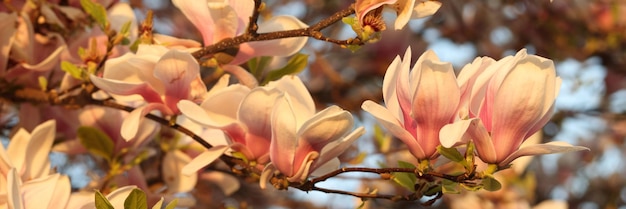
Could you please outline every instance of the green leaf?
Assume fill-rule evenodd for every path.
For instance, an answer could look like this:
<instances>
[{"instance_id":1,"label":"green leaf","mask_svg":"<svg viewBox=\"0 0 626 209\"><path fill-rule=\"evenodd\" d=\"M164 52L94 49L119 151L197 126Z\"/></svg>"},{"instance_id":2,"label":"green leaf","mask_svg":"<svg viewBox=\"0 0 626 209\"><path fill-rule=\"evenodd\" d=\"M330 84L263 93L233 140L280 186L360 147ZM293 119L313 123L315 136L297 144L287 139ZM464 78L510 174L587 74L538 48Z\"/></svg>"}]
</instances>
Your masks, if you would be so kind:
<instances>
[{"instance_id":1,"label":"green leaf","mask_svg":"<svg viewBox=\"0 0 626 209\"><path fill-rule=\"evenodd\" d=\"M61 64L61 69L66 72L70 74L73 77L80 80L83 80L82 74L82 70L74 64L67 61L62 61Z\"/></svg>"},{"instance_id":2,"label":"green leaf","mask_svg":"<svg viewBox=\"0 0 626 209\"><path fill-rule=\"evenodd\" d=\"M179 199L175 199L173 200L169 203L166 205L165 209L173 209L177 206L178 200Z\"/></svg>"},{"instance_id":3,"label":"green leaf","mask_svg":"<svg viewBox=\"0 0 626 209\"><path fill-rule=\"evenodd\" d=\"M457 189L458 183L456 182L445 179L443 179L442 182L442 192L445 194L458 194L461 192Z\"/></svg>"},{"instance_id":4,"label":"green leaf","mask_svg":"<svg viewBox=\"0 0 626 209\"><path fill-rule=\"evenodd\" d=\"M273 57L269 56L263 56L261 57L256 57L248 61L248 67L249 69L251 74L252 74L258 79L261 77L265 69L273 59Z\"/></svg>"},{"instance_id":5,"label":"green leaf","mask_svg":"<svg viewBox=\"0 0 626 209\"><path fill-rule=\"evenodd\" d=\"M132 21L127 21L120 29L119 33L117 34L120 34L126 37L127 36L130 34L130 28L132 24Z\"/></svg>"},{"instance_id":6,"label":"green leaf","mask_svg":"<svg viewBox=\"0 0 626 209\"><path fill-rule=\"evenodd\" d=\"M374 138L377 145L380 151L380 152L385 153L389 151L392 140L390 139L392 139L390 135L384 133L382 129L379 125L374 125Z\"/></svg>"},{"instance_id":7,"label":"green leaf","mask_svg":"<svg viewBox=\"0 0 626 209\"><path fill-rule=\"evenodd\" d=\"M114 145L112 139L104 133L98 129L91 127L86 126L82 126L78 128L77 133L80 141L83 146L91 153L98 156L102 157L109 162L111 162L113 154Z\"/></svg>"},{"instance_id":8,"label":"green leaf","mask_svg":"<svg viewBox=\"0 0 626 209\"><path fill-rule=\"evenodd\" d=\"M415 192L415 186L417 179L414 173L395 172L391 174L393 175L392 180L401 186L406 188L412 192ZM402 161L398 161L398 166L401 168L416 168L413 164L406 162Z\"/></svg>"},{"instance_id":9,"label":"green leaf","mask_svg":"<svg viewBox=\"0 0 626 209\"><path fill-rule=\"evenodd\" d=\"M308 55L298 53L292 57L284 67L269 72L262 83L263 86L271 81L277 80L286 75L296 74L302 71L307 66L308 60Z\"/></svg>"},{"instance_id":10,"label":"green leaf","mask_svg":"<svg viewBox=\"0 0 626 209\"><path fill-rule=\"evenodd\" d=\"M502 186L499 181L498 181L492 176L488 175L483 178L482 181L483 188L488 191L496 191L500 189L501 189Z\"/></svg>"},{"instance_id":11,"label":"green leaf","mask_svg":"<svg viewBox=\"0 0 626 209\"><path fill-rule=\"evenodd\" d=\"M147 201L146 194L141 190L136 188L131 191L131 192L124 202L124 209L147 209Z\"/></svg>"},{"instance_id":12,"label":"green leaf","mask_svg":"<svg viewBox=\"0 0 626 209\"><path fill-rule=\"evenodd\" d=\"M114 207L112 205L101 192L96 190L95 195L95 205L97 209L114 209Z\"/></svg>"},{"instance_id":13,"label":"green leaf","mask_svg":"<svg viewBox=\"0 0 626 209\"><path fill-rule=\"evenodd\" d=\"M446 148L440 145L437 148L438 153L447 158L455 162L460 162L464 160L464 158L462 154L455 148Z\"/></svg>"},{"instance_id":14,"label":"green leaf","mask_svg":"<svg viewBox=\"0 0 626 209\"><path fill-rule=\"evenodd\" d=\"M105 32L108 27L108 22L106 10L103 6L90 0L80 0L80 3L85 12L91 16L101 28Z\"/></svg>"}]
</instances>

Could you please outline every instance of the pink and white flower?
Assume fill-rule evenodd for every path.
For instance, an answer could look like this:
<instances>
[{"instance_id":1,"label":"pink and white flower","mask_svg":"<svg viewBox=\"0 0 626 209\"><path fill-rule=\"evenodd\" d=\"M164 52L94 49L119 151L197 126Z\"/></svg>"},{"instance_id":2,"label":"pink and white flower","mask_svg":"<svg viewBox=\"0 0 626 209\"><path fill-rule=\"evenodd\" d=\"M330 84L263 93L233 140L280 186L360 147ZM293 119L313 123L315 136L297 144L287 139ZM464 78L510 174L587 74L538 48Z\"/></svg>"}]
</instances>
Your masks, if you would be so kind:
<instances>
[{"instance_id":1,"label":"pink and white flower","mask_svg":"<svg viewBox=\"0 0 626 209\"><path fill-rule=\"evenodd\" d=\"M270 120L275 101L284 92L290 92L295 95L296 105L308 111L307 114L313 114L314 108L313 100L301 80L294 76L286 76L263 87L249 88L239 84L232 85L214 92L199 106L192 102L183 100L177 105L183 114L190 119L206 127L222 130L228 141L228 146L220 146L213 141L209 143L218 145L197 157L184 169L189 172L194 172L210 163L226 151L229 147L245 156L247 160L253 161L262 167L270 161L269 152L272 133Z\"/></svg>"},{"instance_id":2,"label":"pink and white flower","mask_svg":"<svg viewBox=\"0 0 626 209\"><path fill-rule=\"evenodd\" d=\"M254 2L251 0L173 0L174 5L181 10L184 15L196 26L202 35L204 44L206 46L214 44L226 38L231 38L240 35L244 33L248 25L254 9ZM301 49L307 41L308 37L294 37L284 39L243 43L240 47L235 59L228 64L238 65L253 57L262 56L289 56L295 53ZM259 24L258 33L304 28L308 26L293 16L276 16Z\"/></svg>"},{"instance_id":3,"label":"pink and white flower","mask_svg":"<svg viewBox=\"0 0 626 209\"><path fill-rule=\"evenodd\" d=\"M351 114L337 106L331 106L313 115L315 109L303 109L308 106L299 106L289 93L283 93L277 100L274 106L271 117L272 140L270 147L270 155L271 163L267 165L260 180L263 189L273 171L278 171L286 176L289 182L301 182L306 180L309 175L321 175L339 167L340 162L337 157L345 151L352 143L366 131L361 126L353 131L354 122Z\"/></svg>"},{"instance_id":4,"label":"pink and white flower","mask_svg":"<svg viewBox=\"0 0 626 209\"><path fill-rule=\"evenodd\" d=\"M441 6L441 2L430 0L357 0L355 6L355 12L358 20L362 27L365 27L364 23L365 15L369 12L383 6L392 9L396 12L397 16L394 25L394 29L399 30L403 28L407 24L410 19L416 19L425 17L433 15Z\"/></svg>"},{"instance_id":5,"label":"pink and white flower","mask_svg":"<svg viewBox=\"0 0 626 209\"><path fill-rule=\"evenodd\" d=\"M556 74L553 61L534 55L528 55L523 48L514 56L506 57L496 62L484 63L475 63L483 67L467 69L479 69L480 73L476 78L472 88L472 98L467 104L471 118L460 120L445 127L441 132L441 144L447 147L454 146L460 140L472 139L475 143L478 155L484 162L501 166L506 166L518 157L532 155L584 150L588 148L577 146L572 146L563 142L552 142L544 144L530 145L520 149L522 143L546 124L553 114L554 102L561 84L561 79Z\"/></svg>"},{"instance_id":6,"label":"pink and white flower","mask_svg":"<svg viewBox=\"0 0 626 209\"><path fill-rule=\"evenodd\" d=\"M362 109L370 113L390 132L408 146L410 152L419 160L428 160L437 157L436 148L440 143L439 132L444 125L454 122L457 117L458 108L460 103L460 90L457 83L451 63L440 62L434 52L426 51L410 70L411 50L408 48L403 59L398 56L391 64L387 70L383 83L383 96L386 108L372 101L365 101L362 105Z\"/></svg>"},{"instance_id":7,"label":"pink and white flower","mask_svg":"<svg viewBox=\"0 0 626 209\"><path fill-rule=\"evenodd\" d=\"M115 96L117 100L130 102L145 101L147 104L137 108L131 112L123 122L121 131L123 139L130 140L137 134L138 128L144 116L154 110L160 111L164 115L169 116L181 114L176 104L181 100L187 100L200 101L207 91L205 86L200 77L199 65L193 56L186 52L154 45L140 45L137 54L128 53L123 56L107 61L102 78L91 75L91 81L99 88ZM134 97L120 97L118 96L130 96Z\"/></svg>"}]
</instances>

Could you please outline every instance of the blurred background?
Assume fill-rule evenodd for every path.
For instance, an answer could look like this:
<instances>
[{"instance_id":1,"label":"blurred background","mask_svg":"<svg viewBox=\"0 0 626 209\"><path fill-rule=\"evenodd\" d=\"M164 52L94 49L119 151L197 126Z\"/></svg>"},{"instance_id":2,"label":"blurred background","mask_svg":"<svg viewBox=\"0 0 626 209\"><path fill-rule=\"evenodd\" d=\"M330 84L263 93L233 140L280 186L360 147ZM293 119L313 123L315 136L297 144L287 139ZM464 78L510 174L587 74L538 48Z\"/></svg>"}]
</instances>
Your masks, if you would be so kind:
<instances>
[{"instance_id":1,"label":"blurred background","mask_svg":"<svg viewBox=\"0 0 626 209\"><path fill-rule=\"evenodd\" d=\"M414 62L426 49L433 49L442 61L452 62L457 71L478 56L487 56L497 59L513 54L525 47L528 52L552 59L563 82L556 104L557 112L553 119L535 139L544 143L555 140L588 147L592 151L527 158L514 162L517 168L504 172L498 177L505 186L500 192L488 192L451 194L436 202L431 208L543 208L558 209L554 205L577 209L626 209L626 100L626 0L555 0L551 3L547 0L440 0L443 5L433 17L411 21L403 30L382 32L382 40L373 44L368 44L353 52L332 44L310 39L302 52L309 55L309 65L301 75L320 109L333 103L351 111L368 131L344 157L355 166L378 167L386 162L407 161L406 150L395 138L388 149L384 149L374 140L390 136L383 133L375 134L376 123L370 115L361 111L360 106L366 100L382 101L381 85L386 69L395 56L404 54L407 47L411 47ZM363 205L360 199L339 195L330 195L318 192L304 193L290 188L289 192L269 190L261 191L255 183L243 184L241 189L232 196L224 197L212 182L199 182L193 195L197 198L197 208L358 208L424 208L415 202L392 202L385 200L371 200ZM155 32L197 40L201 40L199 33L168 0L130 0L139 20L143 20L148 10L155 11ZM281 14L293 15L310 25L350 5L354 1L318 0L267 0L263 18ZM339 176L319 186L362 192L375 189L382 193L405 193L404 189L389 182L378 181L376 176L354 174ZM340 39L352 38L354 34L348 25L339 23L322 31L328 36ZM80 173L94 165L71 166L59 167L61 172L72 173L75 169ZM75 188L90 180L75 174L72 179ZM280 67L287 59L273 59L273 65ZM79 157L70 160L89 164L90 160ZM385 17L392 20L395 15L388 12Z\"/></svg>"}]
</instances>

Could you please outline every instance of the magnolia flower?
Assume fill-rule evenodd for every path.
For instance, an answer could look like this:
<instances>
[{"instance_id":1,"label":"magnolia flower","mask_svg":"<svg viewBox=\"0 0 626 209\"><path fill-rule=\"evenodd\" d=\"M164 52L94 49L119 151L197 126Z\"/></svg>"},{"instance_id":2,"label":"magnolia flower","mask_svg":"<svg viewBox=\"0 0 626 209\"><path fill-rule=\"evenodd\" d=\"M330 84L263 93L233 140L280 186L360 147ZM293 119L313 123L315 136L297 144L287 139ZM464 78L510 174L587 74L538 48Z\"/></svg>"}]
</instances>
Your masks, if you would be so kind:
<instances>
[{"instance_id":1,"label":"magnolia flower","mask_svg":"<svg viewBox=\"0 0 626 209\"><path fill-rule=\"evenodd\" d=\"M226 38L231 38L240 35L244 33L248 25L254 9L254 2L251 0L173 0L174 5L181 10L184 15L196 26L202 35L205 47L214 44ZM253 42L245 43L240 45L239 50L235 58L229 63L235 65L240 64L253 57L262 56L289 56L295 53L301 49L307 41L307 37L295 37L276 40ZM308 26L292 16L276 16L268 20L259 24L258 32L261 33L304 28Z\"/></svg>"},{"instance_id":2,"label":"magnolia flower","mask_svg":"<svg viewBox=\"0 0 626 209\"><path fill-rule=\"evenodd\" d=\"M549 120L553 114L554 102L561 84L561 79L556 76L554 65L552 61L538 56L526 54L526 50L522 49L514 56L507 57L494 63L475 63L488 66L479 67L482 71L473 84L473 99L468 103L470 113L474 118L458 121L445 127L441 131L441 144L447 147L453 146L466 135L474 141L478 155L484 162L501 166L506 166L515 159L522 156L584 150L588 148L577 146L572 146L563 142L552 142L545 144L530 145L520 149L522 142L541 129Z\"/></svg>"},{"instance_id":3,"label":"magnolia flower","mask_svg":"<svg viewBox=\"0 0 626 209\"><path fill-rule=\"evenodd\" d=\"M0 208L3 209L7 208L18 209L43 209L47 208L52 209L61 208L65 208L69 200L71 189L69 178L66 176L58 174L47 175L42 177L24 182L21 180L16 168L11 168L8 172L7 180L6 184L0 184L0 191L5 190L6 194L0 193Z\"/></svg>"},{"instance_id":4,"label":"magnolia flower","mask_svg":"<svg viewBox=\"0 0 626 209\"><path fill-rule=\"evenodd\" d=\"M394 28L397 30L401 29L408 23L409 19L414 19L421 18L433 15L441 6L441 2L430 0L357 0L355 4L355 12L361 27L365 28L367 25L365 18L368 13L383 6L385 6L396 11L397 17L394 24Z\"/></svg>"},{"instance_id":5,"label":"magnolia flower","mask_svg":"<svg viewBox=\"0 0 626 209\"><path fill-rule=\"evenodd\" d=\"M436 148L439 144L439 131L443 126L452 122L456 119L458 106L460 102L460 91L456 81L453 69L450 63L440 62L434 52L428 51L421 56L410 71L411 50L408 48L402 61L398 55L387 70L383 83L383 95L386 108L372 101L366 101L362 104L362 108L373 115L384 127L408 146L410 152L419 160L427 160L436 157Z\"/></svg>"},{"instance_id":6,"label":"magnolia flower","mask_svg":"<svg viewBox=\"0 0 626 209\"><path fill-rule=\"evenodd\" d=\"M359 137L365 132L362 126L353 131L354 121L350 113L336 106L329 107L316 114L314 108L308 109L302 109L308 107L296 105L289 93L284 93L277 100L274 106L271 117L272 140L270 147L270 155L271 163L267 165L260 179L262 189L275 169L285 175L290 182L302 182L310 175L321 175L339 167L339 161L337 157L342 153Z\"/></svg>"},{"instance_id":7,"label":"magnolia flower","mask_svg":"<svg viewBox=\"0 0 626 209\"><path fill-rule=\"evenodd\" d=\"M134 95L134 97L115 97L120 101L137 101L137 95L141 96L148 104L137 108L128 115L122 124L121 134L124 139L129 140L136 136L140 124L144 116L154 110L159 110L163 115L170 116L180 114L180 111L176 105L182 99L199 100L203 97L207 90L200 77L199 64L189 53L173 49L167 49L161 46L145 45L140 45L137 54L126 54L118 58L107 61L102 79L91 74L91 81L99 88L114 95Z\"/></svg>"},{"instance_id":8,"label":"magnolia flower","mask_svg":"<svg viewBox=\"0 0 626 209\"><path fill-rule=\"evenodd\" d=\"M36 33L30 18L25 12L17 19L17 23L10 22L18 27L14 29L12 24L6 32L2 32L2 36L8 35L11 31L15 30L12 38L8 40L11 44L10 48L9 57L12 61L19 64L12 66L5 66L9 69L1 69L0 75L4 76L5 79L13 81L18 84L32 88L39 88L39 76L47 77L49 83L59 82L64 74L58 66L61 55L67 48L63 38L59 34L53 33L46 36ZM2 54L5 53L7 46L3 44ZM7 21L11 21L15 16L9 16ZM3 57L0 62L5 62Z\"/></svg>"},{"instance_id":9,"label":"magnolia flower","mask_svg":"<svg viewBox=\"0 0 626 209\"><path fill-rule=\"evenodd\" d=\"M297 106L301 106L306 110L314 110L313 100L301 80L294 76L286 76L265 86L251 89L245 86L237 84L229 86L212 94L199 106L192 102L183 100L178 105L183 114L190 119L206 127L220 129L225 133L229 141L229 147L245 156L247 160L253 161L262 166L269 162L269 148L272 135L270 122L272 109L275 105L274 101L284 92L294 93ZM185 171L194 172L213 161L227 150L228 146L217 146L197 157L186 167ZM307 113L313 114L313 111Z\"/></svg>"},{"instance_id":10,"label":"magnolia flower","mask_svg":"<svg viewBox=\"0 0 626 209\"><path fill-rule=\"evenodd\" d=\"M11 139L7 149L0 145L0 183L6 179L11 168L15 169L20 180L24 182L34 179L41 178L49 175L51 171L48 155L51 149L55 136L55 132L56 124L54 120L50 120L39 125L30 134L24 129L20 128ZM0 193L2 193L1 188Z\"/></svg>"}]
</instances>

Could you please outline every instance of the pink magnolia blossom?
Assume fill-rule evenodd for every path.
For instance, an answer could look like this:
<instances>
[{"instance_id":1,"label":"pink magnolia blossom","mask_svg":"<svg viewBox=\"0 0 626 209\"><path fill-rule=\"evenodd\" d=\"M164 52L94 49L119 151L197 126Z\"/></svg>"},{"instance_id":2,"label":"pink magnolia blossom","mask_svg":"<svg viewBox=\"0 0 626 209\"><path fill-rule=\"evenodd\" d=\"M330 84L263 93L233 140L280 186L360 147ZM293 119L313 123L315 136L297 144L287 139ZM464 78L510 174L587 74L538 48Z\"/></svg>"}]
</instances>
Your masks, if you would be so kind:
<instances>
[{"instance_id":1,"label":"pink magnolia blossom","mask_svg":"<svg viewBox=\"0 0 626 209\"><path fill-rule=\"evenodd\" d=\"M182 12L200 32L205 46L211 45L220 41L226 38L231 38L243 34L247 27L254 8L254 2L251 0L173 0L174 5L182 11ZM309 38L303 37L295 37L276 40L263 41L246 43L240 45L239 51L234 59L229 63L235 65L240 64L253 57L262 56L289 56L300 50ZM292 16L277 16L260 23L258 33L304 28L308 26Z\"/></svg>"},{"instance_id":2,"label":"pink magnolia blossom","mask_svg":"<svg viewBox=\"0 0 626 209\"><path fill-rule=\"evenodd\" d=\"M147 104L137 108L128 115L122 124L121 134L124 139L130 140L137 134L138 128L144 116L154 110L160 111L164 115L169 116L181 114L176 104L181 100L201 100L207 90L200 77L199 65L195 59L187 52L176 50L154 45L140 45L136 55L128 53L118 58L107 61L102 78L91 75L91 80L98 88L116 96L119 101L145 101ZM119 97L121 96L132 96L130 97Z\"/></svg>"},{"instance_id":3,"label":"pink magnolia blossom","mask_svg":"<svg viewBox=\"0 0 626 209\"><path fill-rule=\"evenodd\" d=\"M392 9L396 12L397 16L394 25L394 29L399 30L401 29L408 23L409 19L414 19L421 18L429 16L433 14L441 7L441 3L437 1L427 0L357 0L355 6L355 10L358 20L362 27L365 27L364 23L365 15L369 12L383 6Z\"/></svg>"},{"instance_id":4,"label":"pink magnolia blossom","mask_svg":"<svg viewBox=\"0 0 626 209\"><path fill-rule=\"evenodd\" d=\"M272 139L270 147L270 155L271 163L267 165L260 179L261 188L264 188L273 171L278 171L286 176L289 182L302 182L310 175L317 175L324 174L338 167L340 162L337 157L345 151L352 143L366 131L361 126L353 131L354 122L351 114L337 106L331 106L315 114L315 110L312 104L304 106L298 104L297 98L286 92L278 97L272 111L271 120Z\"/></svg>"},{"instance_id":5,"label":"pink magnolia blossom","mask_svg":"<svg viewBox=\"0 0 626 209\"><path fill-rule=\"evenodd\" d=\"M478 155L484 162L501 166L506 166L515 159L522 156L585 150L585 147L573 146L563 142L552 142L545 144L530 145L520 149L522 143L546 124L553 114L554 102L561 84L561 79L556 76L554 65L552 61L535 55L527 55L526 50L522 49L514 56L506 57L496 62L476 62L466 70L477 70L469 73L479 74L475 77L471 93L471 100L467 103L468 117L446 126L441 131L441 144L447 147L454 146L460 140L472 139L475 143Z\"/></svg>"},{"instance_id":6,"label":"pink magnolia blossom","mask_svg":"<svg viewBox=\"0 0 626 209\"><path fill-rule=\"evenodd\" d=\"M419 160L427 160L436 157L436 147L440 144L439 131L443 126L452 122L457 118L458 107L460 103L460 90L457 83L451 63L440 62L434 52L428 51L423 53L410 71L411 50L408 48L402 61L398 55L387 70L383 83L383 96L386 108L372 101L365 101L362 105L362 109L370 113L390 132L408 146L410 152Z\"/></svg>"},{"instance_id":7,"label":"pink magnolia blossom","mask_svg":"<svg viewBox=\"0 0 626 209\"><path fill-rule=\"evenodd\" d=\"M262 166L269 162L269 148L272 135L270 119L274 102L283 92L290 92L296 95L297 105L308 111L307 114L313 114L314 108L313 100L301 80L294 76L286 76L274 82L270 82L266 87L257 87L252 89L239 84L232 85L217 91L211 95L199 106L192 102L183 100L178 105L183 114L190 119L204 126L222 130L229 141L228 146L217 146L197 157L186 168L186 172L194 172L208 164L227 151L228 147L244 155L248 160L253 161ZM209 142L215 146L214 142Z\"/></svg>"}]
</instances>

